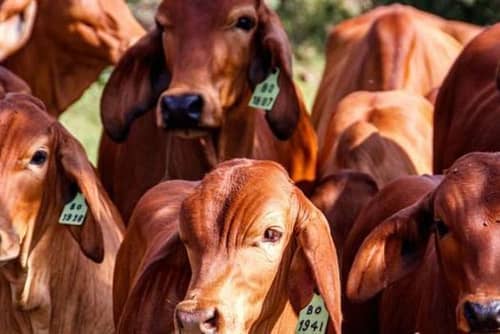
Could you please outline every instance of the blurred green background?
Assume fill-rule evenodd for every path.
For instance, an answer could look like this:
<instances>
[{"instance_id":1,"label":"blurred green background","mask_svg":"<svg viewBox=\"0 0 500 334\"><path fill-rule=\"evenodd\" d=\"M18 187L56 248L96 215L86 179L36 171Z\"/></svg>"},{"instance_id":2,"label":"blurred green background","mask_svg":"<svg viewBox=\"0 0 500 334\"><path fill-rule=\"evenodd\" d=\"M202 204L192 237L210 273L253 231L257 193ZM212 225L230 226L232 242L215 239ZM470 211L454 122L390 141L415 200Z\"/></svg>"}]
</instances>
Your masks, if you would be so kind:
<instances>
[{"instance_id":1,"label":"blurred green background","mask_svg":"<svg viewBox=\"0 0 500 334\"><path fill-rule=\"evenodd\" d=\"M294 47L296 81L301 87L309 106L311 106L320 80L324 63L323 47L328 29L331 25L380 5L388 4L397 2L411 5L447 18L462 20L482 25L492 24L500 20L500 0L405 0L401 1L383 0L266 0L280 15ZM96 161L98 144L101 131L99 111L99 103L102 90L111 70L107 69L99 80L90 87L82 98L63 114L61 120L68 128L84 145L92 161ZM136 16L145 27L150 27L153 22L154 13L160 0L128 0L129 5Z\"/></svg>"}]
</instances>

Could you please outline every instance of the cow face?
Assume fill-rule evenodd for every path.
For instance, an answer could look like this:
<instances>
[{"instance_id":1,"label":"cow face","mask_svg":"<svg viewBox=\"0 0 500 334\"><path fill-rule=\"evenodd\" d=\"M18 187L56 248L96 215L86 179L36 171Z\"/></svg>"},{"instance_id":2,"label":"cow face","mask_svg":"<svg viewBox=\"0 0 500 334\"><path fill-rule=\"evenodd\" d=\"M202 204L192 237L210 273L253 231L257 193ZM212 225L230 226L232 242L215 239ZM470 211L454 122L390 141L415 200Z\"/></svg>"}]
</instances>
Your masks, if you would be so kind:
<instances>
[{"instance_id":1,"label":"cow face","mask_svg":"<svg viewBox=\"0 0 500 334\"><path fill-rule=\"evenodd\" d=\"M429 241L434 243L442 278L448 291L450 309L456 310L457 328L462 331L483 332L493 332L500 331L500 285L497 280L500 273L500 255L498 245L500 238L500 197L497 189L500 185L500 154L472 153L458 160L448 171L442 183L422 200L390 217L372 232L365 241L358 253L350 274L347 294L355 299L365 299L373 295L387 285L419 267L426 255L427 245Z\"/></svg>"},{"instance_id":2,"label":"cow face","mask_svg":"<svg viewBox=\"0 0 500 334\"><path fill-rule=\"evenodd\" d=\"M322 294L337 330L340 325L338 266L335 250L325 218L290 181L284 171L274 163L264 162L233 161L223 165L206 177L198 188L184 202L181 210L180 237L187 252L192 274L190 284L184 301L177 305L175 316L177 333L268 333L290 301L297 311L309 302L314 288Z\"/></svg>"},{"instance_id":3,"label":"cow face","mask_svg":"<svg viewBox=\"0 0 500 334\"><path fill-rule=\"evenodd\" d=\"M292 134L298 120L300 102L292 80L291 67L291 49L279 18L262 1L252 0L183 1L163 0L156 15L157 28L128 52L115 70L105 90L102 102L102 115L105 128L110 136L117 141L126 137L131 122L146 111L155 110L157 125L170 130L177 134L204 134L213 132L225 124L229 118L249 117L248 103L255 85L263 80L276 69L280 70L279 80L280 92L273 109L265 114L270 126L277 138L286 139Z\"/></svg>"},{"instance_id":4,"label":"cow face","mask_svg":"<svg viewBox=\"0 0 500 334\"><path fill-rule=\"evenodd\" d=\"M81 145L56 121L46 114L44 106L38 99L26 94L8 94L0 103L0 264L18 258L25 266L28 254L45 232L49 230L56 234L67 229L80 245L82 252L96 262L102 261L104 254L102 233L99 224L105 219L110 219L111 213L104 199L100 196L102 189ZM58 224L59 217L65 204L75 197L77 191L82 192L89 206L89 212L83 225L79 227L68 227Z\"/></svg>"},{"instance_id":5,"label":"cow face","mask_svg":"<svg viewBox=\"0 0 500 334\"><path fill-rule=\"evenodd\" d=\"M16 51L25 44L30 36L33 26L35 20L37 4L35 0L0 0L0 61L4 60L9 55Z\"/></svg>"}]
</instances>

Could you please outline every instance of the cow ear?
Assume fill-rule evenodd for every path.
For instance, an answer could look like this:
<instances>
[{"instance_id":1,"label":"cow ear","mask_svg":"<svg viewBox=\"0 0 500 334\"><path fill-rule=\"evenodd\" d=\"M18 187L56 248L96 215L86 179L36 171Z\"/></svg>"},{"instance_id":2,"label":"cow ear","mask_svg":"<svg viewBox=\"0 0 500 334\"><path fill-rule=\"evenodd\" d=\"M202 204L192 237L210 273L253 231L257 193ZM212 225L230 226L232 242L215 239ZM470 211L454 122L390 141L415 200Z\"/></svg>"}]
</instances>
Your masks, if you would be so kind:
<instances>
[{"instance_id":1,"label":"cow ear","mask_svg":"<svg viewBox=\"0 0 500 334\"><path fill-rule=\"evenodd\" d=\"M82 252L90 259L99 264L104 258L104 243L101 225L114 225L121 226L121 222L118 213L111 203L97 177L95 170L91 165L81 144L75 139L65 130L61 124L56 123L53 127L57 133L57 140L56 159L67 181L63 186L62 191L66 200L72 199L78 190L82 193L89 208L86 218L82 226L67 226L72 236L78 243Z\"/></svg>"},{"instance_id":2,"label":"cow ear","mask_svg":"<svg viewBox=\"0 0 500 334\"><path fill-rule=\"evenodd\" d=\"M357 253L349 274L346 291L348 298L354 301L363 301L372 297L390 284L410 273L417 268L423 259L432 230L433 220L431 207L432 199L432 192L418 202L398 212L383 222L372 231L364 241Z\"/></svg>"},{"instance_id":3,"label":"cow ear","mask_svg":"<svg viewBox=\"0 0 500 334\"><path fill-rule=\"evenodd\" d=\"M146 35L125 53L114 70L104 90L101 102L101 117L105 131L114 141L122 141L127 137L131 124L135 119L154 108L160 95L168 86L170 82L170 75L166 69L165 58L160 29L155 29Z\"/></svg>"},{"instance_id":4,"label":"cow ear","mask_svg":"<svg viewBox=\"0 0 500 334\"><path fill-rule=\"evenodd\" d=\"M164 242L152 243L158 246L150 248L143 257L144 261L135 276L133 285L124 303L117 303L118 311L115 315L117 324L117 333L150 333L158 331L158 326L167 332L174 332L174 313L176 305L184 299L191 277L190 266L186 250L177 232ZM143 319L145 314L150 319L162 319L160 324L156 321L137 321L137 319ZM115 291L120 288L120 283L115 279ZM160 295L163 302L153 303L151 301L159 298Z\"/></svg>"},{"instance_id":5,"label":"cow ear","mask_svg":"<svg viewBox=\"0 0 500 334\"><path fill-rule=\"evenodd\" d=\"M328 224L324 216L304 195L300 190L296 189L296 197L298 210L294 232L297 245L297 249L292 260L290 275L291 279L288 284L290 300L297 313L310 302L314 291L318 291L324 301L330 316L333 327L335 333L340 333L342 319L341 310L341 299L339 267L338 259Z\"/></svg>"},{"instance_id":6,"label":"cow ear","mask_svg":"<svg viewBox=\"0 0 500 334\"><path fill-rule=\"evenodd\" d=\"M272 109L266 113L266 119L275 136L279 139L284 140L288 139L293 133L298 123L301 108L305 108L301 98L299 96L293 81L292 68L292 54L291 47L284 29L277 14L263 4L259 10L259 23L255 39L255 54L252 58L249 76L250 82L253 89L259 83L265 80L275 69L279 68L280 72L278 81L280 92Z\"/></svg>"}]
</instances>

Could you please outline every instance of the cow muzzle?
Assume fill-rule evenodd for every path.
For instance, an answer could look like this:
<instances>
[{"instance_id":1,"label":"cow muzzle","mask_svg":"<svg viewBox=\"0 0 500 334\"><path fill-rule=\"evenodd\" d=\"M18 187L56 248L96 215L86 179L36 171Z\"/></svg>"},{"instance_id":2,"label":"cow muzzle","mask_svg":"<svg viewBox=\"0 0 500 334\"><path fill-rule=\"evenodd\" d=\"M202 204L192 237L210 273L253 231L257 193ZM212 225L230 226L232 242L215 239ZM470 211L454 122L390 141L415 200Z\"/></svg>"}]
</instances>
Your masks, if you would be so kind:
<instances>
[{"instance_id":1,"label":"cow muzzle","mask_svg":"<svg viewBox=\"0 0 500 334\"><path fill-rule=\"evenodd\" d=\"M164 95L161 99L160 104L163 126L168 129L190 129L199 127L204 105L204 101L202 96L197 94L184 94L180 95Z\"/></svg>"},{"instance_id":2,"label":"cow muzzle","mask_svg":"<svg viewBox=\"0 0 500 334\"><path fill-rule=\"evenodd\" d=\"M465 301L463 304L463 314L471 333L500 333L500 300L491 300L489 301Z\"/></svg>"},{"instance_id":3,"label":"cow muzzle","mask_svg":"<svg viewBox=\"0 0 500 334\"><path fill-rule=\"evenodd\" d=\"M18 257L20 253L20 245L19 238L16 233L0 230L0 267L7 262L14 259Z\"/></svg>"},{"instance_id":4,"label":"cow muzzle","mask_svg":"<svg viewBox=\"0 0 500 334\"><path fill-rule=\"evenodd\" d=\"M218 333L219 313L216 308L212 307L204 308L198 308L194 302L190 301L186 301L177 305L175 313L176 333L181 334L214 334Z\"/></svg>"}]
</instances>

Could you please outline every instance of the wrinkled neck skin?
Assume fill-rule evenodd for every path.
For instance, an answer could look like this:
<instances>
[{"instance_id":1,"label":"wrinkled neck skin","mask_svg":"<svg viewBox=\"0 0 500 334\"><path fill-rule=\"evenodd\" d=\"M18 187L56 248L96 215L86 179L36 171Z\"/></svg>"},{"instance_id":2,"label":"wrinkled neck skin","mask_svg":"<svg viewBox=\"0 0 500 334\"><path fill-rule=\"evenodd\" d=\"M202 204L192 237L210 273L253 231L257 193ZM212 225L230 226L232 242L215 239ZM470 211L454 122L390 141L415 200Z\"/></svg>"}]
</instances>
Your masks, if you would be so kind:
<instances>
[{"instance_id":1,"label":"wrinkled neck skin","mask_svg":"<svg viewBox=\"0 0 500 334\"><path fill-rule=\"evenodd\" d=\"M44 45L43 39L37 38L33 38L26 45L17 52L7 58L3 65L26 81L32 90L34 96L42 99L51 115L58 116L68 108L73 103L79 99L87 88L96 80L107 65L104 61L98 60L94 57L87 57L84 55L76 60L74 55L70 57L65 53L57 52L57 50ZM37 55L36 59L33 59L33 55Z\"/></svg>"},{"instance_id":2,"label":"wrinkled neck skin","mask_svg":"<svg viewBox=\"0 0 500 334\"><path fill-rule=\"evenodd\" d=\"M38 334L67 333L113 333L111 287L114 259L119 243L119 230L113 231L113 227L103 227L106 253L103 263L98 265L83 256L78 245L71 236L66 227L57 223L60 211L52 208L47 215L50 219L36 222L45 225L46 229L40 232L39 239L31 250L28 240L33 236L31 228L23 241L21 257L0 268L0 304L2 304L2 315L0 319L0 328L3 333L34 333Z\"/></svg>"}]
</instances>

